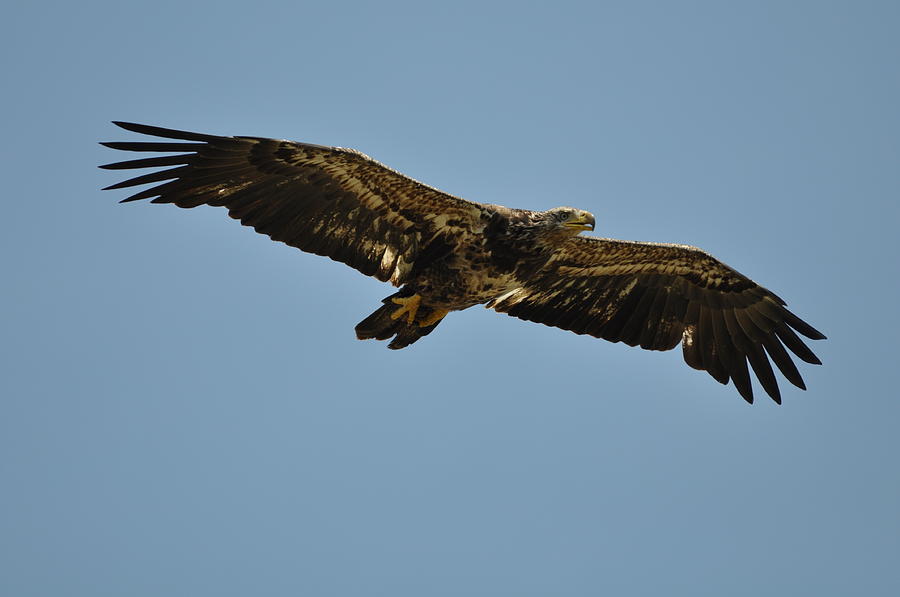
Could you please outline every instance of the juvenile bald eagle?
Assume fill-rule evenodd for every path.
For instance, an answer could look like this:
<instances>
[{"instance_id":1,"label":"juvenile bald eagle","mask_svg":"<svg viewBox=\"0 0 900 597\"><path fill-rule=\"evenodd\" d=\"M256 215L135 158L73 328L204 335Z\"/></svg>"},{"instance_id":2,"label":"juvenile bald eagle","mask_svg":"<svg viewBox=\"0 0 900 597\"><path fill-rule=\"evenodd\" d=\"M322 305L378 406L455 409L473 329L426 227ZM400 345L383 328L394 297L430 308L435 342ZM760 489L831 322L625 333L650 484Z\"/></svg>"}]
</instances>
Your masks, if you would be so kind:
<instances>
[{"instance_id":1,"label":"juvenile bald eagle","mask_svg":"<svg viewBox=\"0 0 900 597\"><path fill-rule=\"evenodd\" d=\"M152 198L152 203L171 203L184 208L206 205L226 207L230 216L277 241L341 262L400 289L355 328L359 339L392 339L388 348L401 349L433 331L448 313L480 304L519 318L651 350L670 350L681 342L686 363L725 384L731 379L743 399L753 401L748 361L765 391L780 404L780 393L769 357L791 383L805 390L805 385L785 346L806 363L821 363L794 331L814 340L826 337L788 310L779 297L698 248L683 245L644 243L578 236L583 231L594 229L594 216L580 209L561 207L539 212L471 202L447 194L400 174L355 150L264 138L214 136L116 121L125 130L183 142L107 142L104 146L124 151L177 153L103 165L107 169L166 168L106 187L112 189L163 182L125 198L123 202Z\"/></svg>"}]
</instances>

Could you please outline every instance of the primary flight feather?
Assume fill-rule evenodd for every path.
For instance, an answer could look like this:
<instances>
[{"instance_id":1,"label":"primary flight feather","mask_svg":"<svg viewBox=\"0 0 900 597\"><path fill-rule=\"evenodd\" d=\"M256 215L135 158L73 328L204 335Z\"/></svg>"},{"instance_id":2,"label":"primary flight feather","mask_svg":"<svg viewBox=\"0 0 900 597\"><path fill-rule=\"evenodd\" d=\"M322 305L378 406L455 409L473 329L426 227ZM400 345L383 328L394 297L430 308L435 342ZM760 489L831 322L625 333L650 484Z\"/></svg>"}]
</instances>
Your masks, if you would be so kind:
<instances>
[{"instance_id":1,"label":"primary flight feather","mask_svg":"<svg viewBox=\"0 0 900 597\"><path fill-rule=\"evenodd\" d=\"M788 350L807 363L821 363L796 333L815 340L826 337L788 310L779 297L698 248L683 245L643 243L579 236L582 231L595 229L593 214L566 206L539 212L465 201L407 177L355 150L264 138L215 136L116 121L125 130L177 141L109 142L103 145L117 150L171 154L103 165L107 169L165 168L106 187L111 190L158 182L122 201L146 199L187 208L205 205L226 207L230 216L277 241L341 262L400 288L355 328L359 339L392 339L388 348L404 348L431 332L448 313L481 304L519 318L651 350L669 350L681 343L686 363L724 384L730 380L749 403L753 397L748 364L769 396L780 403L781 397L770 359L793 385L806 388Z\"/></svg>"}]
</instances>

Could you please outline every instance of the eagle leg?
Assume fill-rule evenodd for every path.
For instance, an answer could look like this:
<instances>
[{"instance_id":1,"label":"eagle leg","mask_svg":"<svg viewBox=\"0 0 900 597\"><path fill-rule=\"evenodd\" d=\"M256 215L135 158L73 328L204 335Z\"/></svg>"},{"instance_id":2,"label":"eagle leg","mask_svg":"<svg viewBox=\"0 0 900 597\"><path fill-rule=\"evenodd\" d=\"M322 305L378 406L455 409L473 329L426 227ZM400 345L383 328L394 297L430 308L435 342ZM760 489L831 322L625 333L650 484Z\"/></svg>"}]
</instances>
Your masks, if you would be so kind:
<instances>
[{"instance_id":1,"label":"eagle leg","mask_svg":"<svg viewBox=\"0 0 900 597\"><path fill-rule=\"evenodd\" d=\"M450 311L446 309L434 308L428 316L422 318L417 322L420 327L429 327L441 321Z\"/></svg>"},{"instance_id":2,"label":"eagle leg","mask_svg":"<svg viewBox=\"0 0 900 597\"><path fill-rule=\"evenodd\" d=\"M404 348L432 332L447 314L447 310L421 305L421 296L412 293L412 289L402 289L397 293L384 299L383 306L359 323L355 329L357 338L385 340L395 336L388 346L392 349ZM415 321L420 314L420 319Z\"/></svg>"},{"instance_id":3,"label":"eagle leg","mask_svg":"<svg viewBox=\"0 0 900 597\"><path fill-rule=\"evenodd\" d=\"M421 296L417 294L413 294L411 297L395 297L390 300L396 304L400 305L400 308L396 310L390 315L391 319L396 320L407 314L407 321L410 325L414 322L421 302Z\"/></svg>"}]
</instances>

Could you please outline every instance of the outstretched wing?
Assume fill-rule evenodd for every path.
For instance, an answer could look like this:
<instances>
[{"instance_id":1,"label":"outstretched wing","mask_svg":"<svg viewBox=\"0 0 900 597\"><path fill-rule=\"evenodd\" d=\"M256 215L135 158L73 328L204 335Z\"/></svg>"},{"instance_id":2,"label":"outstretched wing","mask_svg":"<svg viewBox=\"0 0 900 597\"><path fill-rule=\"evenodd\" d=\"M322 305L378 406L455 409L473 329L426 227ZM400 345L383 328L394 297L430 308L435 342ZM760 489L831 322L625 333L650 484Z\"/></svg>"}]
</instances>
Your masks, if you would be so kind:
<instances>
[{"instance_id":1,"label":"outstretched wing","mask_svg":"<svg viewBox=\"0 0 900 597\"><path fill-rule=\"evenodd\" d=\"M398 173L355 150L263 138L215 136L121 122L114 123L126 130L185 142L107 142L104 146L125 151L179 153L104 165L105 169L167 168L106 187L114 189L167 181L127 197L123 202L151 198L153 203L171 203L184 208L206 205L227 207L230 216L273 239L312 253L327 256L394 285L402 285L420 259L436 258L450 250L464 237L480 231L483 208L479 204L456 198Z\"/></svg>"},{"instance_id":2,"label":"outstretched wing","mask_svg":"<svg viewBox=\"0 0 900 597\"><path fill-rule=\"evenodd\" d=\"M766 392L780 404L780 391L769 361L770 357L790 382L805 390L804 383L785 346L806 363L820 364L819 360L794 331L814 340L826 337L785 308L784 300L696 247L677 245L642 243L585 237L571 239L541 273L521 288L502 296L489 307L516 317L650 350L671 350L681 341L685 362L695 369L704 370L723 385L732 379L738 391L749 403L753 400L748 361Z\"/></svg>"}]
</instances>

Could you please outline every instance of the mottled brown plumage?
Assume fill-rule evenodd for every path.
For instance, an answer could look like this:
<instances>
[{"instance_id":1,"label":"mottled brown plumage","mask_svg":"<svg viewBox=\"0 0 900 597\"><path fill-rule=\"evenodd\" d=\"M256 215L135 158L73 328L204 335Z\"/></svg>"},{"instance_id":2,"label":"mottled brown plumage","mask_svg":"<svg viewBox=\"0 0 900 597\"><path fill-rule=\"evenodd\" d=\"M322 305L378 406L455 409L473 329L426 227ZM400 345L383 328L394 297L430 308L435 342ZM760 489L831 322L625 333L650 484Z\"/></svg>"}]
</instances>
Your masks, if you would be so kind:
<instances>
[{"instance_id":1,"label":"mottled brown plumage","mask_svg":"<svg viewBox=\"0 0 900 597\"><path fill-rule=\"evenodd\" d=\"M806 387L786 348L808 363L820 362L795 332L817 340L825 337L785 308L783 300L699 249L690 246L631 242L576 236L594 227L593 215L571 207L537 212L469 202L415 181L354 150L254 137L222 137L127 123L115 123L127 130L181 142L111 142L103 145L125 151L178 153L105 165L106 169L166 168L107 187L114 189L161 182L122 201L152 198L153 203L171 203L186 208L207 205L226 207L230 216L272 238L311 253L327 256L401 288L355 328L359 338L393 339L388 347L403 348L431 332L447 313L480 304L520 318L651 350L669 350L682 343L685 362L725 384L731 379L744 399L753 402L748 362L768 395L780 403L780 394L769 358L793 385Z\"/></svg>"}]
</instances>

